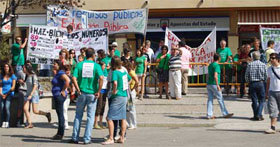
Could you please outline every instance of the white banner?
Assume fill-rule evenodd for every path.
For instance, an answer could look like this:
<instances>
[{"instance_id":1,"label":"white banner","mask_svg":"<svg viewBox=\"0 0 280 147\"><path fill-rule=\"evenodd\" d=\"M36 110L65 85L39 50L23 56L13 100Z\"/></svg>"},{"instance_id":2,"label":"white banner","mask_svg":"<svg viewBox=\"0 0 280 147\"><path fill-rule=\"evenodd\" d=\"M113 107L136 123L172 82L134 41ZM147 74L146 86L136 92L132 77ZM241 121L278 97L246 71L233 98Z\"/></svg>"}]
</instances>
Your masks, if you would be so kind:
<instances>
[{"instance_id":1,"label":"white banner","mask_svg":"<svg viewBox=\"0 0 280 147\"><path fill-rule=\"evenodd\" d=\"M164 43L167 47L168 45L168 50L170 51L172 46L177 46L181 40L171 31L166 27L165 36L165 43Z\"/></svg>"},{"instance_id":2,"label":"white banner","mask_svg":"<svg viewBox=\"0 0 280 147\"><path fill-rule=\"evenodd\" d=\"M65 48L69 50L74 48L78 54L79 50L84 47L91 48L95 49L96 51L101 49L106 52L108 45L108 32L107 28L91 29L85 29L73 32L71 35L65 32L60 31L58 27L40 26L30 26L29 32L29 36L27 50L27 59L33 63L42 64L52 64L52 61L59 58L59 53L61 49Z\"/></svg>"},{"instance_id":3,"label":"white banner","mask_svg":"<svg viewBox=\"0 0 280 147\"><path fill-rule=\"evenodd\" d=\"M0 29L3 34L7 34L11 33L11 22L10 22L6 24L1 28L0 26ZM5 19L3 23L5 23L9 21L9 17ZM2 17L1 14L0 16Z\"/></svg>"},{"instance_id":4,"label":"white banner","mask_svg":"<svg viewBox=\"0 0 280 147\"><path fill-rule=\"evenodd\" d=\"M209 35L208 35L200 46L196 48L192 48L188 46L186 46L190 51L192 55L192 58L190 62L199 63L209 63L213 62L213 57L216 51L216 26ZM194 66L194 70L193 68L191 72L190 70L189 75L199 75L208 74L208 66Z\"/></svg>"},{"instance_id":5,"label":"white banner","mask_svg":"<svg viewBox=\"0 0 280 147\"><path fill-rule=\"evenodd\" d=\"M87 28L108 28L110 34L121 33L138 33L145 34L146 32L148 14L148 10L146 9L125 10L119 11L88 11L71 7L67 7L60 5L52 5L47 8L47 26L53 26L57 27L61 29L65 29L70 23L74 28L74 30L78 30L83 28L87 26Z\"/></svg>"},{"instance_id":6,"label":"white banner","mask_svg":"<svg viewBox=\"0 0 280 147\"><path fill-rule=\"evenodd\" d=\"M264 28L260 27L260 32L261 38L262 48L265 50L267 48L267 44L269 40L273 40L275 44L274 50L278 53L280 52L280 28Z\"/></svg>"}]
</instances>

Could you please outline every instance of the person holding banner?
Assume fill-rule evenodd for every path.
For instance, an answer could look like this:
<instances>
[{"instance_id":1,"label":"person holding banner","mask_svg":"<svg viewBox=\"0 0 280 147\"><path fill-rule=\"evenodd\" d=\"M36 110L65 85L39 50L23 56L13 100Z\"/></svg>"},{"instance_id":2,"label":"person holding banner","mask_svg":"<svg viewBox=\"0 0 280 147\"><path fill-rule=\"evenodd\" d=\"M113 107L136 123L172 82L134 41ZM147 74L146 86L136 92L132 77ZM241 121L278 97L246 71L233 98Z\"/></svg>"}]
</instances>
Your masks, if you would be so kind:
<instances>
[{"instance_id":1,"label":"person holding banner","mask_svg":"<svg viewBox=\"0 0 280 147\"><path fill-rule=\"evenodd\" d=\"M162 51L157 57L156 62L160 64L158 65L157 69L157 72L159 80L159 94L160 94L159 98L162 98L163 85L165 88L166 98L169 99L168 90L169 71L169 67L168 63L170 58L170 54L168 54L168 46L164 45L163 45L161 49Z\"/></svg>"},{"instance_id":2,"label":"person holding banner","mask_svg":"<svg viewBox=\"0 0 280 147\"><path fill-rule=\"evenodd\" d=\"M103 82L103 73L101 68L100 65L94 62L95 54L95 52L93 48L90 48L86 49L86 57L87 59L82 62L78 63L74 71L73 77L72 79L78 94L79 95L76 104L76 116L75 116L73 129L72 138L69 142L69 143L73 143L78 144L79 140L80 129L84 111L84 109L87 105L87 121L86 126L85 133L83 138L84 144L90 144L91 142L91 132L93 127L95 115L97 100L100 94L102 88Z\"/></svg>"},{"instance_id":3,"label":"person holding banner","mask_svg":"<svg viewBox=\"0 0 280 147\"><path fill-rule=\"evenodd\" d=\"M140 84L141 82L141 88L140 95L138 89L137 87L138 98L141 100L143 100L144 93L145 79L147 69L147 65L148 65L147 59L143 54L143 50L144 46L139 49L138 48L136 52L135 63L136 69L135 71L137 76L139 80L140 80L142 81L138 83Z\"/></svg>"},{"instance_id":4,"label":"person holding banner","mask_svg":"<svg viewBox=\"0 0 280 147\"><path fill-rule=\"evenodd\" d=\"M24 55L24 49L27 43L27 38L25 38L24 43L20 42L22 41L21 38L22 37L17 36L19 37L14 38L16 39L16 43L13 44L11 48L12 58L12 66L13 66L15 70L14 69L15 73L16 73L21 70L22 70L24 63L25 58Z\"/></svg>"}]
</instances>

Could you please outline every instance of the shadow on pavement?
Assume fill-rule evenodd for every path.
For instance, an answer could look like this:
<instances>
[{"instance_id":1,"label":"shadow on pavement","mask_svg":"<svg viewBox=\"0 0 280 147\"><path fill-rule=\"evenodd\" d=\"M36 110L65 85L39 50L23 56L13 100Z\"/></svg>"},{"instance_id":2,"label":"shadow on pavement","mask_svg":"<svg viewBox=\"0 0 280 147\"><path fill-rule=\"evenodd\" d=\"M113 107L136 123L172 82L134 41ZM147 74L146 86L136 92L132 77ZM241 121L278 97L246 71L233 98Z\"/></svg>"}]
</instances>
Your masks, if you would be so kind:
<instances>
[{"instance_id":1,"label":"shadow on pavement","mask_svg":"<svg viewBox=\"0 0 280 147\"><path fill-rule=\"evenodd\" d=\"M264 131L258 130L238 130L224 129L207 129L207 131L211 131L222 132L236 132L251 133L255 133L264 134Z\"/></svg>"}]
</instances>

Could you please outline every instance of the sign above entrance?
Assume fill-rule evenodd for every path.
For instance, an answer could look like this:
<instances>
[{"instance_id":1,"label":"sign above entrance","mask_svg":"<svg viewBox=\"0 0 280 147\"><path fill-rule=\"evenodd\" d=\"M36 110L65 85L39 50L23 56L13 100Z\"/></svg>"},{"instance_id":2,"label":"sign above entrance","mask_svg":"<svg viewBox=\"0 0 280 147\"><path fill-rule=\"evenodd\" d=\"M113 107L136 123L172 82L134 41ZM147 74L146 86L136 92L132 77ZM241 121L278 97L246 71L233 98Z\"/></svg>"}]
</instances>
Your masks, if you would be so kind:
<instances>
[{"instance_id":1,"label":"sign above entrance","mask_svg":"<svg viewBox=\"0 0 280 147\"><path fill-rule=\"evenodd\" d=\"M168 27L171 31L175 32L181 31L179 32L188 31L212 31L212 30L216 25L217 31L229 31L229 17L189 17L187 18L149 18L148 21L147 32L164 32L163 28L164 28Z\"/></svg>"}]
</instances>

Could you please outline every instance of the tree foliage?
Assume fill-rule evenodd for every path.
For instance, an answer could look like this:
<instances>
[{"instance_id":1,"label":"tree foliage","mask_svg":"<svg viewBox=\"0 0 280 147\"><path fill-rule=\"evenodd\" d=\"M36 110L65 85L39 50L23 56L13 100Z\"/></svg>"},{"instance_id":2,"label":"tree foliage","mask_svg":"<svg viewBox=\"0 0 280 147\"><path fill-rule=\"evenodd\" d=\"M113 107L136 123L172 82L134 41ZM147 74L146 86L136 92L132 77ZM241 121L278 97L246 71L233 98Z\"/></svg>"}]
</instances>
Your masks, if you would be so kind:
<instances>
[{"instance_id":1,"label":"tree foliage","mask_svg":"<svg viewBox=\"0 0 280 147\"><path fill-rule=\"evenodd\" d=\"M5 9L2 15L2 20L0 16L0 28L1 28L6 24L16 19L16 10L21 6L25 7L26 8L32 8L35 6L40 6L44 8L46 8L47 5L54 4L61 4L71 6L82 7L82 5L85 5L85 2L81 0L0 0L0 4L4 4L2 5L5 6ZM9 21L4 21L6 19Z\"/></svg>"}]
</instances>

